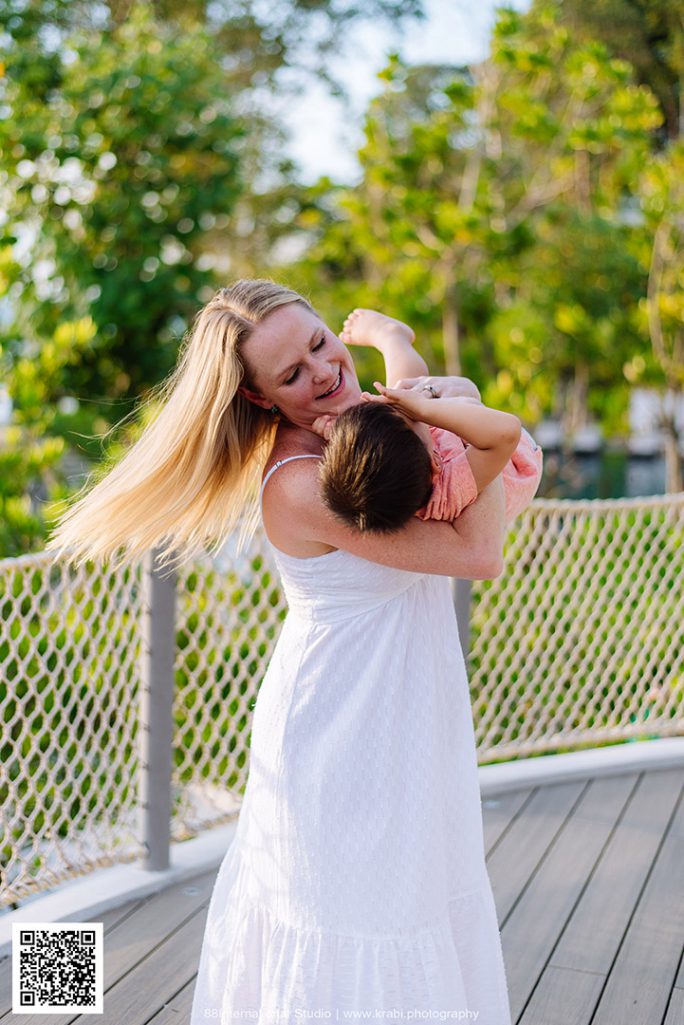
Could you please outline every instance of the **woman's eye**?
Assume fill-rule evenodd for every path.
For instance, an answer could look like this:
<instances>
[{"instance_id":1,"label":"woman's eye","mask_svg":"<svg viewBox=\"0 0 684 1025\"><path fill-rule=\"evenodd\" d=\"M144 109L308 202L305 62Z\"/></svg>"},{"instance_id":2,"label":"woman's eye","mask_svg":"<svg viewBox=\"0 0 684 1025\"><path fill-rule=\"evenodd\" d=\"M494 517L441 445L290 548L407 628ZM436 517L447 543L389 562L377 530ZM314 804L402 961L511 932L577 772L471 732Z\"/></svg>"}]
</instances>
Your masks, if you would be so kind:
<instances>
[{"instance_id":1,"label":"woman's eye","mask_svg":"<svg viewBox=\"0 0 684 1025\"><path fill-rule=\"evenodd\" d=\"M287 385L293 383L297 376L299 372L299 367L293 373L290 378L289 378L283 382ZM316 351L322 347L325 343L326 339L325 334L319 342L313 347L313 351Z\"/></svg>"}]
</instances>

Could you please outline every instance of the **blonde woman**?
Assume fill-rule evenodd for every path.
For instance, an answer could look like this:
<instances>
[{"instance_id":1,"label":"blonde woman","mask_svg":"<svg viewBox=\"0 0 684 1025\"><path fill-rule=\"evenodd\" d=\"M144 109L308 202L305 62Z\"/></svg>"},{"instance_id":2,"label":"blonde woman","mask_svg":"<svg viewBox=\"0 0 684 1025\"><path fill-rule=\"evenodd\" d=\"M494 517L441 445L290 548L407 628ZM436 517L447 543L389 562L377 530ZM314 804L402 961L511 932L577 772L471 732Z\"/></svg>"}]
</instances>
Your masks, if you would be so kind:
<instances>
[{"instance_id":1,"label":"blonde woman","mask_svg":"<svg viewBox=\"0 0 684 1025\"><path fill-rule=\"evenodd\" d=\"M317 469L325 441L311 427L320 415L338 413L360 400L361 392L349 350L302 296L268 280L244 280L220 291L198 314L173 374L159 391L161 411L119 463L67 512L48 547L69 552L73 561L91 558L131 559L156 545L166 561L179 562L204 546L220 543L242 521L246 537L258 521L259 507L290 608L260 690L252 722L249 775L234 840L220 867L211 896L194 995L190 1025L248 1019L267 1025L289 1019L339 1020L354 1012L368 1022L401 1016L473 1019L481 1025L511 1025L499 930L485 861L475 745L466 669L458 638L449 577L490 578L502 572L504 493L500 476L452 523L417 519L388 536L361 534L332 517L319 495ZM463 379L428 378L407 384L456 395L475 388ZM395 351L389 377L400 378L402 361Z\"/></svg>"}]
</instances>

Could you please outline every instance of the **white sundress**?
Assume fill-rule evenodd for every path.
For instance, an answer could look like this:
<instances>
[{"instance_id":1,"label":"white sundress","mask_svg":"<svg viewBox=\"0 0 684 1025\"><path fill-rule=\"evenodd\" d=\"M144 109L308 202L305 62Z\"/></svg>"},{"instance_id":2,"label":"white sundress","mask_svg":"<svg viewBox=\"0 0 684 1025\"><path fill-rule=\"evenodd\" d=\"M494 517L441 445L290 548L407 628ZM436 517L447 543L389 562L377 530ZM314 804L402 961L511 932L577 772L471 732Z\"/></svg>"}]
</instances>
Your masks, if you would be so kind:
<instances>
[{"instance_id":1,"label":"white sundress","mask_svg":"<svg viewBox=\"0 0 684 1025\"><path fill-rule=\"evenodd\" d=\"M510 1009L497 917L485 861L480 795L469 689L448 577L389 568L341 550L310 558L296 558L273 548L289 609L261 687L253 715L248 779L234 839L221 864L211 895L192 1005L191 1025L253 1021L266 1025L287 1021L471 1020L481 1025L511 1025Z\"/></svg>"}]
</instances>

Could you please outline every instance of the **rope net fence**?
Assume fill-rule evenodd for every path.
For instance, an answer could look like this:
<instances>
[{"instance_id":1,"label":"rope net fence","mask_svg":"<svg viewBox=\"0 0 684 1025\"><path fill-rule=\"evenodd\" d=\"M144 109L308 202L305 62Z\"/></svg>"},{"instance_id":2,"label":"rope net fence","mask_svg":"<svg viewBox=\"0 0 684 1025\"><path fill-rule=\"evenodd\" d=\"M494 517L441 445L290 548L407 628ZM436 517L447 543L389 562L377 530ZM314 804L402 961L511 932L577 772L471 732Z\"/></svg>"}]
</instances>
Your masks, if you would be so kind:
<instances>
[{"instance_id":1,"label":"rope net fence","mask_svg":"<svg viewBox=\"0 0 684 1025\"><path fill-rule=\"evenodd\" d=\"M632 740L684 734L684 493L650 498L582 502L538 499L512 524L505 546L505 569L499 578L472 582L468 666L478 754L480 764ZM10 910L37 895L97 868L141 858L139 789L143 766L139 754L143 599L141 565L113 571L92 565L76 570L44 552L0 562L0 909ZM207 554L178 569L176 581L171 839L185 840L237 816L248 775L251 720L261 682L287 610L268 542L260 532L239 558L227 543L215 557Z\"/></svg>"},{"instance_id":2,"label":"rope net fence","mask_svg":"<svg viewBox=\"0 0 684 1025\"><path fill-rule=\"evenodd\" d=\"M481 763L588 747L608 742L684 734L684 494L642 499L577 501L537 499L513 524L505 545L505 570L495 581L474 581L471 610L471 640L468 661L478 755Z\"/></svg>"}]
</instances>

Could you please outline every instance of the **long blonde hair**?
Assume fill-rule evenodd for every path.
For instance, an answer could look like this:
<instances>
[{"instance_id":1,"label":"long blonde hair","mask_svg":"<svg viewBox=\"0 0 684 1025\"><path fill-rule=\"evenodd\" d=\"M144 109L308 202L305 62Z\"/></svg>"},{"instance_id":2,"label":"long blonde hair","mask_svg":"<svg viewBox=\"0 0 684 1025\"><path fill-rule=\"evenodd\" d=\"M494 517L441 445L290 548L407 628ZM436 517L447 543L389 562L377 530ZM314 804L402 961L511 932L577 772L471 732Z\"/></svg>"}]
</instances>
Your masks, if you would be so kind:
<instances>
[{"instance_id":1,"label":"long blonde hair","mask_svg":"<svg viewBox=\"0 0 684 1025\"><path fill-rule=\"evenodd\" d=\"M297 301L318 316L306 298L268 279L244 279L220 290L200 311L180 345L176 367L137 408L152 415L141 434L114 468L93 470L47 542L46 549L68 557L68 561L78 566L89 560L111 560L113 567L132 561L156 547L159 566L178 566L203 549L218 548L239 523L239 548L253 534L259 519L258 491L262 472L273 443L277 424L271 412L248 401L237 390L241 383L249 384L239 349L257 324L278 307Z\"/></svg>"}]
</instances>

